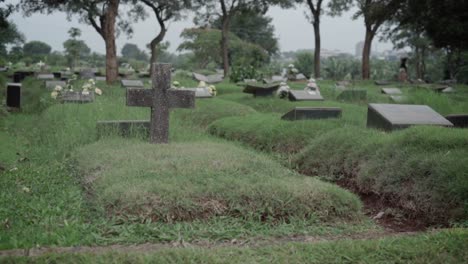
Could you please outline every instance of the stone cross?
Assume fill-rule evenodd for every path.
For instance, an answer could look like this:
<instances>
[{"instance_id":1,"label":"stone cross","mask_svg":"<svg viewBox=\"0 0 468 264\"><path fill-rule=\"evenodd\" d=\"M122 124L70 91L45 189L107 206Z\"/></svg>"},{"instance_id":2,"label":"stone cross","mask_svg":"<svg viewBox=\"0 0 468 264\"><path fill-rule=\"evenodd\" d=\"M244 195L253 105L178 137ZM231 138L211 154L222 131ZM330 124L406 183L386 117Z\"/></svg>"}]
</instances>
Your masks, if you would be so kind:
<instances>
[{"instance_id":1,"label":"stone cross","mask_svg":"<svg viewBox=\"0 0 468 264\"><path fill-rule=\"evenodd\" d=\"M152 79L153 89L135 88L127 88L127 106L146 107L151 107L150 134L150 142L156 144L167 144L169 135L169 108L195 108L195 92L182 90L171 89L171 71L172 65L168 64L153 64Z\"/></svg>"}]
</instances>

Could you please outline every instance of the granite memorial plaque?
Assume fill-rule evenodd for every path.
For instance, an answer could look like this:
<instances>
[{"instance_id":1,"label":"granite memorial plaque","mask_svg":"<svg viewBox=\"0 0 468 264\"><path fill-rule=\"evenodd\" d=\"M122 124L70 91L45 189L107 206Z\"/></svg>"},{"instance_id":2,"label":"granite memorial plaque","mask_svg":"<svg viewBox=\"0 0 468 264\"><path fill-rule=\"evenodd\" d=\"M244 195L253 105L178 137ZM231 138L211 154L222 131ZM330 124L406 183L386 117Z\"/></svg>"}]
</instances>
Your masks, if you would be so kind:
<instances>
[{"instance_id":1,"label":"granite memorial plaque","mask_svg":"<svg viewBox=\"0 0 468 264\"><path fill-rule=\"evenodd\" d=\"M248 84L247 84L243 91L245 93L253 94L255 96L253 97L269 96L273 96L274 94L278 89L280 85L278 84L272 84L264 85L252 83Z\"/></svg>"},{"instance_id":2,"label":"granite memorial plaque","mask_svg":"<svg viewBox=\"0 0 468 264\"><path fill-rule=\"evenodd\" d=\"M446 116L446 119L450 121L456 128L468 128L468 114L452 114L454 115L450 115Z\"/></svg>"},{"instance_id":3,"label":"granite memorial plaque","mask_svg":"<svg viewBox=\"0 0 468 264\"><path fill-rule=\"evenodd\" d=\"M127 88L127 106L146 107L151 107L150 136L150 143L163 144L168 143L169 133L169 108L195 108L195 92L171 89L171 70L172 66L169 64L153 64L152 82L154 88L148 89Z\"/></svg>"},{"instance_id":4,"label":"granite memorial plaque","mask_svg":"<svg viewBox=\"0 0 468 264\"><path fill-rule=\"evenodd\" d=\"M142 88L144 87L144 83L140 80L121 80L121 86L124 88Z\"/></svg>"},{"instance_id":5,"label":"granite memorial plaque","mask_svg":"<svg viewBox=\"0 0 468 264\"><path fill-rule=\"evenodd\" d=\"M85 79L94 79L95 77L96 70L94 69L84 69L79 72L80 78Z\"/></svg>"},{"instance_id":6,"label":"granite memorial plaque","mask_svg":"<svg viewBox=\"0 0 468 264\"><path fill-rule=\"evenodd\" d=\"M73 92L67 91L62 93L59 98L62 103L79 103L77 104L91 103L93 102L95 97L94 92L89 92L89 94L82 94L82 92L77 92L79 91Z\"/></svg>"},{"instance_id":7,"label":"granite memorial plaque","mask_svg":"<svg viewBox=\"0 0 468 264\"><path fill-rule=\"evenodd\" d=\"M219 74L211 75L207 76L193 72L193 77L196 81L200 82L204 82L208 84L214 84L222 82L224 77L222 77L224 76Z\"/></svg>"},{"instance_id":8,"label":"granite memorial plaque","mask_svg":"<svg viewBox=\"0 0 468 264\"><path fill-rule=\"evenodd\" d=\"M451 127L454 125L442 116L429 107L424 105L409 105L387 104L369 104L368 108L367 127L389 131L406 128L413 125L434 125Z\"/></svg>"},{"instance_id":9,"label":"granite memorial plaque","mask_svg":"<svg viewBox=\"0 0 468 264\"><path fill-rule=\"evenodd\" d=\"M54 75L52 74L46 74L42 73L37 75L37 79L42 80L52 80L54 79Z\"/></svg>"},{"instance_id":10,"label":"granite memorial plaque","mask_svg":"<svg viewBox=\"0 0 468 264\"><path fill-rule=\"evenodd\" d=\"M342 114L341 108L329 107L297 107L284 115L283 115L281 119L286 120L293 121L297 120L318 119L340 118Z\"/></svg>"},{"instance_id":11,"label":"granite memorial plaque","mask_svg":"<svg viewBox=\"0 0 468 264\"><path fill-rule=\"evenodd\" d=\"M94 79L97 81L101 81L105 82L106 80L106 76L98 76Z\"/></svg>"},{"instance_id":12,"label":"granite memorial plaque","mask_svg":"<svg viewBox=\"0 0 468 264\"><path fill-rule=\"evenodd\" d=\"M182 88L180 89L176 89L178 90L191 91L195 92L195 97L197 98L204 99L209 98L213 98L212 94L211 94L207 88Z\"/></svg>"},{"instance_id":13,"label":"granite memorial plaque","mask_svg":"<svg viewBox=\"0 0 468 264\"><path fill-rule=\"evenodd\" d=\"M316 92L312 92L301 90L291 90L289 91L289 95L288 97L290 101L323 101L324 99L321 95L321 94Z\"/></svg>"},{"instance_id":14,"label":"granite memorial plaque","mask_svg":"<svg viewBox=\"0 0 468 264\"><path fill-rule=\"evenodd\" d=\"M7 84L6 97L6 105L8 109L15 110L20 110L21 108L21 93L22 87L21 83L9 83Z\"/></svg>"}]
</instances>

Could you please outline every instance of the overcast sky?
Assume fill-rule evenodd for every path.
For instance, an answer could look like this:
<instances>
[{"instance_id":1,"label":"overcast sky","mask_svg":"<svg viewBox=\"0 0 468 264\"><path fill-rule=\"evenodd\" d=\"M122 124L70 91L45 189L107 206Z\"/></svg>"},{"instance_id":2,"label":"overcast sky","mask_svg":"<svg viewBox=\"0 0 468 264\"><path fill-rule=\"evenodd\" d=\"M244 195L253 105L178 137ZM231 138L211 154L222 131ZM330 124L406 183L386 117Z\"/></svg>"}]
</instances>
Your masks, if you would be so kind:
<instances>
[{"instance_id":1,"label":"overcast sky","mask_svg":"<svg viewBox=\"0 0 468 264\"><path fill-rule=\"evenodd\" d=\"M91 49L100 53L105 53L104 42L91 26L81 24L75 19L68 22L64 13L54 13L50 15L37 14L30 17L24 17L19 12L10 17L17 25L20 31L24 33L28 41L39 40L48 43L55 50L63 51L62 43L68 38L67 30L71 27L79 27L82 31L82 37ZM284 10L276 7L270 9L267 15L273 18L273 22L280 45L281 51L291 51L301 49L314 49L314 35L312 26L304 15L305 7L300 6L295 9ZM355 45L364 39L365 30L362 19L354 20L350 19L354 12L350 11L342 16L333 18L325 15L322 19L321 27L322 41L322 49L339 50L350 53L355 55ZM147 20L134 24L134 35L130 40L125 36L120 36L117 41L118 55L122 46L127 42L136 44L143 50L160 28L154 17L150 16ZM181 41L180 34L184 28L193 27L192 17L188 16L185 20L171 23L165 40L171 42L170 51L174 52ZM381 51L393 48L390 44L382 43L375 39L373 47L374 51Z\"/></svg>"}]
</instances>

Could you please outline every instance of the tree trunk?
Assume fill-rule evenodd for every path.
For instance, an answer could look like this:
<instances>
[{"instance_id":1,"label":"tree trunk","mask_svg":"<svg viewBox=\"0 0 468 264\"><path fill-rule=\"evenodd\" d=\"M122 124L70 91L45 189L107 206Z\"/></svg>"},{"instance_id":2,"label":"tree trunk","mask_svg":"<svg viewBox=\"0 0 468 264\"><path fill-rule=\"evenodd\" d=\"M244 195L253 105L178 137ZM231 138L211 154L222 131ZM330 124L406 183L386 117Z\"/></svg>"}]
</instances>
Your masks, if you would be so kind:
<instances>
[{"instance_id":1,"label":"tree trunk","mask_svg":"<svg viewBox=\"0 0 468 264\"><path fill-rule=\"evenodd\" d=\"M105 42L106 54L106 80L109 85L117 81L118 75L118 67L116 47L115 35L115 30L116 18L118 14L119 0L110 0L105 15L104 24L102 29L103 31L103 37Z\"/></svg>"},{"instance_id":2,"label":"tree trunk","mask_svg":"<svg viewBox=\"0 0 468 264\"><path fill-rule=\"evenodd\" d=\"M167 31L165 27L163 26L161 26L161 30L159 34L151 41L150 46L151 50L150 67L150 75L153 71L153 64L157 63L157 59L158 55L157 50L158 46L164 39L165 35Z\"/></svg>"},{"instance_id":3,"label":"tree trunk","mask_svg":"<svg viewBox=\"0 0 468 264\"><path fill-rule=\"evenodd\" d=\"M315 46L314 65L314 75L316 79L320 78L321 76L320 69L321 71L321 42L320 25L320 21L318 16L314 19L315 21L313 24L314 28L315 40Z\"/></svg>"},{"instance_id":4,"label":"tree trunk","mask_svg":"<svg viewBox=\"0 0 468 264\"><path fill-rule=\"evenodd\" d=\"M223 17L222 28L221 48L223 65L224 75L225 79L229 74L229 30L230 18L228 17Z\"/></svg>"},{"instance_id":5,"label":"tree trunk","mask_svg":"<svg viewBox=\"0 0 468 264\"><path fill-rule=\"evenodd\" d=\"M370 79L370 60L372 41L373 39L375 34L372 30L368 28L366 31L364 46L363 50L362 61L362 80L366 80Z\"/></svg>"}]
</instances>

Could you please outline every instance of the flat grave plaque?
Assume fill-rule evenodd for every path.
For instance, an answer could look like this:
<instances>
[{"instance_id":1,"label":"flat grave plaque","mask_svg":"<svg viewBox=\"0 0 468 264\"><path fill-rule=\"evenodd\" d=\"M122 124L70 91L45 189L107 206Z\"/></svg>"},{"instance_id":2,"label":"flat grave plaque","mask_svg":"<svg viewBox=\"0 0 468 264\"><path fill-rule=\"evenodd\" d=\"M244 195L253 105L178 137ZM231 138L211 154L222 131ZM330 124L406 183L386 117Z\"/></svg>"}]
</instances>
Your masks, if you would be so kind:
<instances>
[{"instance_id":1,"label":"flat grave plaque","mask_svg":"<svg viewBox=\"0 0 468 264\"><path fill-rule=\"evenodd\" d=\"M68 92L64 92L60 97L60 101L63 103L79 103L77 104L91 103L94 101L95 95L94 97L94 92L89 92L89 94L82 94L82 92L72 92L66 91Z\"/></svg>"},{"instance_id":2,"label":"flat grave plaque","mask_svg":"<svg viewBox=\"0 0 468 264\"><path fill-rule=\"evenodd\" d=\"M52 74L38 74L37 77L37 79L42 80L52 80L54 79L54 75Z\"/></svg>"},{"instance_id":3,"label":"flat grave plaque","mask_svg":"<svg viewBox=\"0 0 468 264\"><path fill-rule=\"evenodd\" d=\"M121 86L125 88L142 88L144 87L144 83L140 80L121 80Z\"/></svg>"},{"instance_id":4,"label":"flat grave plaque","mask_svg":"<svg viewBox=\"0 0 468 264\"><path fill-rule=\"evenodd\" d=\"M306 91L296 90L291 90L289 93L289 97L288 97L290 101L323 101L324 99L321 95L320 93L311 93Z\"/></svg>"},{"instance_id":5,"label":"flat grave plaque","mask_svg":"<svg viewBox=\"0 0 468 264\"><path fill-rule=\"evenodd\" d=\"M292 110L284 115L283 115L281 119L286 120L293 121L297 120L318 119L340 118L342 114L342 109L333 107L297 107Z\"/></svg>"},{"instance_id":6,"label":"flat grave plaque","mask_svg":"<svg viewBox=\"0 0 468 264\"><path fill-rule=\"evenodd\" d=\"M391 102L397 103L401 103L406 102L408 98L406 96L398 95L392 95L389 97Z\"/></svg>"},{"instance_id":7,"label":"flat grave plaque","mask_svg":"<svg viewBox=\"0 0 468 264\"><path fill-rule=\"evenodd\" d=\"M273 95L278 89L280 85L278 84L272 84L266 85L256 84L250 83L252 84L247 84L243 91L245 93L253 94L255 96L253 97L262 96L273 96Z\"/></svg>"},{"instance_id":8,"label":"flat grave plaque","mask_svg":"<svg viewBox=\"0 0 468 264\"><path fill-rule=\"evenodd\" d=\"M61 79L62 77L62 72L54 72L52 73L55 79Z\"/></svg>"},{"instance_id":9,"label":"flat grave plaque","mask_svg":"<svg viewBox=\"0 0 468 264\"><path fill-rule=\"evenodd\" d=\"M94 79L97 81L106 81L106 77L104 76L98 76Z\"/></svg>"},{"instance_id":10,"label":"flat grave plaque","mask_svg":"<svg viewBox=\"0 0 468 264\"><path fill-rule=\"evenodd\" d=\"M445 117L448 120L457 128L468 128L468 114L452 114L454 115L449 115Z\"/></svg>"},{"instance_id":11,"label":"flat grave plaque","mask_svg":"<svg viewBox=\"0 0 468 264\"><path fill-rule=\"evenodd\" d=\"M7 84L6 97L6 104L7 108L16 109L18 110L21 109L21 91L22 87L21 83L9 83Z\"/></svg>"},{"instance_id":12,"label":"flat grave plaque","mask_svg":"<svg viewBox=\"0 0 468 264\"><path fill-rule=\"evenodd\" d=\"M369 104L368 108L367 127L375 128L389 131L406 128L413 125L432 125L452 127L453 124L431 108L425 105L410 105L388 104Z\"/></svg>"},{"instance_id":13,"label":"flat grave plaque","mask_svg":"<svg viewBox=\"0 0 468 264\"><path fill-rule=\"evenodd\" d=\"M80 70L79 74L82 79L94 79L95 77L96 70L94 69L85 69L81 71Z\"/></svg>"},{"instance_id":14,"label":"flat grave plaque","mask_svg":"<svg viewBox=\"0 0 468 264\"><path fill-rule=\"evenodd\" d=\"M401 95L402 93L402 91L398 88L382 88L381 90L383 94L392 95Z\"/></svg>"}]
</instances>

